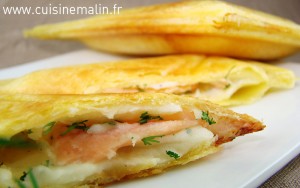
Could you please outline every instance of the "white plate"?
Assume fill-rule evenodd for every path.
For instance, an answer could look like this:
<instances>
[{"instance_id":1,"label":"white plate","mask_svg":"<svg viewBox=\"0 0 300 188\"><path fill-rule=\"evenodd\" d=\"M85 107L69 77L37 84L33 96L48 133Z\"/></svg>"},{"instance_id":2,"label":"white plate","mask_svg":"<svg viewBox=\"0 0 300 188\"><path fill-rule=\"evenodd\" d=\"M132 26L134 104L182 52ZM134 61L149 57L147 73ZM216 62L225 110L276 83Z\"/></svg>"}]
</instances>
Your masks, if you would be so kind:
<instances>
[{"instance_id":1,"label":"white plate","mask_svg":"<svg viewBox=\"0 0 300 188\"><path fill-rule=\"evenodd\" d=\"M156 176L129 181L108 186L112 188L137 188L170 187L174 188L191 187L213 188L236 187L257 187L286 164L300 153L300 86L298 82L295 88L291 90L272 93L269 94L255 104L233 108L236 112L247 113L263 121L267 126L265 130L260 132L237 138L233 142L225 144L222 151L181 167L174 168L163 174ZM0 70L0 79L10 78L23 75L34 70L76 64L123 59L125 57L115 56L93 52L88 50L83 50L48 59L43 60L23 65ZM294 70L298 78L300 77L300 63L282 63L277 65Z\"/></svg>"}]
</instances>

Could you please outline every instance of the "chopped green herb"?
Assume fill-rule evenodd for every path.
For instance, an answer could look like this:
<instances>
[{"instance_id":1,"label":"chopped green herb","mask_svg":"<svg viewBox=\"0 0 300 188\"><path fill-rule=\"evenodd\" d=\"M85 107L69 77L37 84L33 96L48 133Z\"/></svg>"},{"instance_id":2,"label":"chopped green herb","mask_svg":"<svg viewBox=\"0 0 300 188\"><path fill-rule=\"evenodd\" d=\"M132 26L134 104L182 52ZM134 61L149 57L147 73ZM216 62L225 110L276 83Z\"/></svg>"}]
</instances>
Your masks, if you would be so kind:
<instances>
[{"instance_id":1,"label":"chopped green herb","mask_svg":"<svg viewBox=\"0 0 300 188\"><path fill-rule=\"evenodd\" d=\"M19 188L26 188L26 186L23 182L28 175L30 182L32 186L30 187L35 188L39 188L38 182L37 181L33 174L32 169L29 169L28 172L23 172L23 175L18 179L20 180L16 179L15 182L18 184Z\"/></svg>"},{"instance_id":2,"label":"chopped green herb","mask_svg":"<svg viewBox=\"0 0 300 188\"><path fill-rule=\"evenodd\" d=\"M152 143L160 143L160 141L154 139L157 138L161 138L165 135L160 135L158 136L151 136L143 138L142 140L145 146L146 145L152 145Z\"/></svg>"},{"instance_id":3,"label":"chopped green herb","mask_svg":"<svg viewBox=\"0 0 300 188\"><path fill-rule=\"evenodd\" d=\"M29 178L32 185L32 188L39 188L39 186L35 177L32 171L32 170L31 168L28 172Z\"/></svg>"},{"instance_id":4,"label":"chopped green herb","mask_svg":"<svg viewBox=\"0 0 300 188\"><path fill-rule=\"evenodd\" d=\"M212 119L214 118L210 118L207 110L207 112L202 111L202 115L201 119L206 121L209 125L211 125L217 123Z\"/></svg>"},{"instance_id":5,"label":"chopped green herb","mask_svg":"<svg viewBox=\"0 0 300 188\"><path fill-rule=\"evenodd\" d=\"M29 134L33 133L33 132L30 128L29 131L28 129L26 133Z\"/></svg>"},{"instance_id":6,"label":"chopped green herb","mask_svg":"<svg viewBox=\"0 0 300 188\"><path fill-rule=\"evenodd\" d=\"M21 181L25 181L25 179L28 173L24 171L22 176L19 178Z\"/></svg>"},{"instance_id":7,"label":"chopped green herb","mask_svg":"<svg viewBox=\"0 0 300 188\"><path fill-rule=\"evenodd\" d=\"M53 126L57 123L54 121L52 122L50 122L43 127L43 135L45 135L49 134L52 130Z\"/></svg>"},{"instance_id":8,"label":"chopped green herb","mask_svg":"<svg viewBox=\"0 0 300 188\"><path fill-rule=\"evenodd\" d=\"M85 120L80 122L75 122L70 125L71 126L67 126L68 128L67 130L62 133L61 132L61 136L64 136L70 132L75 129L84 130L82 131L86 131L90 128L84 123L88 121L89 120Z\"/></svg>"},{"instance_id":9,"label":"chopped green herb","mask_svg":"<svg viewBox=\"0 0 300 188\"><path fill-rule=\"evenodd\" d=\"M166 154L173 158L177 160L177 159L181 157L176 153L172 151L168 150L167 149Z\"/></svg>"},{"instance_id":10,"label":"chopped green herb","mask_svg":"<svg viewBox=\"0 0 300 188\"><path fill-rule=\"evenodd\" d=\"M10 139L0 138L0 148L3 147L19 148L23 148L34 147L37 145L34 141L30 140L31 139L20 137L19 135L15 137L13 137Z\"/></svg>"},{"instance_id":11,"label":"chopped green herb","mask_svg":"<svg viewBox=\"0 0 300 188\"><path fill-rule=\"evenodd\" d=\"M163 120L163 118L159 116L152 116L147 113L149 112L145 112L141 114L139 122L140 124L144 124L148 122L149 120L154 119Z\"/></svg>"}]
</instances>

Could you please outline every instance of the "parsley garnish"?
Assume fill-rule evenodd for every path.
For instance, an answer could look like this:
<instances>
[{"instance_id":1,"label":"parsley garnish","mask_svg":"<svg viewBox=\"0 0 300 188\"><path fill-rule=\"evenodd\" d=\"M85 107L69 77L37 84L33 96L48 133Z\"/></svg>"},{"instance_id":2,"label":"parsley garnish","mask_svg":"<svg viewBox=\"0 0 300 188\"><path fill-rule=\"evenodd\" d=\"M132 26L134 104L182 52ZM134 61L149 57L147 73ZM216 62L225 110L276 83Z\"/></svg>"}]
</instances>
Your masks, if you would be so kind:
<instances>
[{"instance_id":1,"label":"parsley garnish","mask_svg":"<svg viewBox=\"0 0 300 188\"><path fill-rule=\"evenodd\" d=\"M88 121L89 120L85 120L80 122L75 122L70 125L71 126L67 126L68 128L67 130L62 133L61 132L61 136L64 136L70 132L75 129L84 130L82 131L86 131L90 128L84 123Z\"/></svg>"},{"instance_id":2,"label":"parsley garnish","mask_svg":"<svg viewBox=\"0 0 300 188\"><path fill-rule=\"evenodd\" d=\"M28 176L32 186L32 188L39 188L39 186L36 179L33 174L32 172L32 168L31 170L30 168L28 172L23 172L23 175L18 179L20 180L16 179L15 182L18 184L19 188L26 188L26 185L21 181L25 181L25 178Z\"/></svg>"},{"instance_id":3,"label":"parsley garnish","mask_svg":"<svg viewBox=\"0 0 300 188\"><path fill-rule=\"evenodd\" d=\"M212 119L214 118L210 118L207 110L207 112L202 111L202 115L201 119L206 121L209 125L211 125L217 123Z\"/></svg>"},{"instance_id":4,"label":"parsley garnish","mask_svg":"<svg viewBox=\"0 0 300 188\"><path fill-rule=\"evenodd\" d=\"M177 159L181 157L176 153L172 151L168 150L167 149L166 154L173 158L177 160Z\"/></svg>"},{"instance_id":5,"label":"parsley garnish","mask_svg":"<svg viewBox=\"0 0 300 188\"><path fill-rule=\"evenodd\" d=\"M152 116L147 113L149 112L145 112L141 114L139 122L140 124L144 124L148 122L149 120L154 119L163 120L163 118L159 116Z\"/></svg>"},{"instance_id":6,"label":"parsley garnish","mask_svg":"<svg viewBox=\"0 0 300 188\"><path fill-rule=\"evenodd\" d=\"M30 134L34 132L30 129L25 132L28 134Z\"/></svg>"},{"instance_id":7,"label":"parsley garnish","mask_svg":"<svg viewBox=\"0 0 300 188\"><path fill-rule=\"evenodd\" d=\"M37 181L32 172L32 169L30 169L28 173L29 177L31 183L33 188L38 188L39 187Z\"/></svg>"},{"instance_id":8,"label":"parsley garnish","mask_svg":"<svg viewBox=\"0 0 300 188\"><path fill-rule=\"evenodd\" d=\"M160 143L160 141L154 139L157 138L161 138L165 135L160 135L158 136L151 136L143 138L142 140L145 146L146 145L152 145L152 143Z\"/></svg>"},{"instance_id":9,"label":"parsley garnish","mask_svg":"<svg viewBox=\"0 0 300 188\"><path fill-rule=\"evenodd\" d=\"M21 135L15 135L17 136L10 138L12 139L8 139L0 138L0 148L3 147L22 148L35 147L37 144L33 141L29 139L21 137L19 136Z\"/></svg>"},{"instance_id":10,"label":"parsley garnish","mask_svg":"<svg viewBox=\"0 0 300 188\"><path fill-rule=\"evenodd\" d=\"M19 178L21 181L25 181L25 179L28 173L24 171L22 176Z\"/></svg>"},{"instance_id":11,"label":"parsley garnish","mask_svg":"<svg viewBox=\"0 0 300 188\"><path fill-rule=\"evenodd\" d=\"M45 135L49 134L52 130L53 126L57 123L54 121L52 122L50 122L43 127L43 135Z\"/></svg>"}]
</instances>

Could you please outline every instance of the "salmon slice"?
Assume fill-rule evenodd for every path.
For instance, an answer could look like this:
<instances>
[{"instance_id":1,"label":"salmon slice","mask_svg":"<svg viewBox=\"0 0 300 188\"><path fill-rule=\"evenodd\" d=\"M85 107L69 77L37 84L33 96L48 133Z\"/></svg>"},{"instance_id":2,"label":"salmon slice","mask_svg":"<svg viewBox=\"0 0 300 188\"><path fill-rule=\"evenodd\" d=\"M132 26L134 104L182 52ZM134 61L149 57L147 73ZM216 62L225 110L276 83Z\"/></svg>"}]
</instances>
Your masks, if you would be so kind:
<instances>
[{"instance_id":1,"label":"salmon slice","mask_svg":"<svg viewBox=\"0 0 300 188\"><path fill-rule=\"evenodd\" d=\"M188 111L181 113L177 113L173 115L169 115L166 119L179 118L182 120L167 120L154 121L143 124L137 123L124 123L116 122L115 125L108 125L108 127L102 124L93 126L100 126L100 130L94 130L92 125L89 131L75 130L65 135L62 135L63 130L60 128L56 129L54 135L51 147L56 156L57 162L60 165L79 162L91 162L96 163L106 159L110 159L116 155L118 149L132 145L134 146L135 142L140 142L143 138L151 136L165 136L174 134L182 130L196 126L201 126L206 128L215 134L217 139L216 138L215 146L232 140L238 136L257 131L262 130L263 126L259 123L255 121L251 122L243 120L243 118L239 119L235 119L227 117L222 117L218 118L215 114L208 114L212 121L211 125L207 121L202 119L197 119L193 113Z\"/></svg>"},{"instance_id":2,"label":"salmon slice","mask_svg":"<svg viewBox=\"0 0 300 188\"><path fill-rule=\"evenodd\" d=\"M85 133L81 131L68 134L65 136L61 136L57 138L52 146L53 150L57 157L59 164L63 164L77 162L79 161L84 162L99 162L107 158L109 159L113 157L119 148L132 145L132 139L138 139L140 140L145 137L153 135L167 135L172 134L189 127L197 125L197 121L189 120L183 121L174 121L154 122L143 125L136 123L132 124L124 123L120 123L111 129L102 133Z\"/></svg>"}]
</instances>

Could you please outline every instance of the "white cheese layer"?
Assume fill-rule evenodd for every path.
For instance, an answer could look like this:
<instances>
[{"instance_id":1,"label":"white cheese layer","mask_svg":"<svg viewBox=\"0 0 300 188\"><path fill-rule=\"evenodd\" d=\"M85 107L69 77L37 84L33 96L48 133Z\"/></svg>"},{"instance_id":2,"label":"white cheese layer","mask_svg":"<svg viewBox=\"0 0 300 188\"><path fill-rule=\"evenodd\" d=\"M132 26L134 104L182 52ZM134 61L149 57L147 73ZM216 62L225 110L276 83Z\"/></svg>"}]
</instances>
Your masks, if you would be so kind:
<instances>
[{"instance_id":1,"label":"white cheese layer","mask_svg":"<svg viewBox=\"0 0 300 188\"><path fill-rule=\"evenodd\" d=\"M13 185L14 185L14 181L13 180L11 171L8 169L0 168L0 186L1 188L10 187Z\"/></svg>"},{"instance_id":2,"label":"white cheese layer","mask_svg":"<svg viewBox=\"0 0 300 188\"><path fill-rule=\"evenodd\" d=\"M214 143L215 139L213 133L202 127L196 126L191 128L183 130L173 135L165 136L161 138L155 138L161 143L154 143L151 145L144 145L143 142L139 141L132 147L123 148L118 151L116 156L109 160L96 164L89 163L77 164L72 164L64 166L51 167L40 165L33 168L33 173L37 180L40 186L53 185L69 185L82 182L91 175L100 174L104 171L119 171L126 172L126 170L141 166L141 168L151 168L164 163L175 160L175 159L166 154L166 151L172 151L176 153L180 156L182 156L194 148L198 147L204 143L208 145ZM9 170L0 169L0 175L2 184L6 187L9 186L13 186L13 178ZM25 180L25 184L30 185L28 177Z\"/></svg>"},{"instance_id":3,"label":"white cheese layer","mask_svg":"<svg viewBox=\"0 0 300 188\"><path fill-rule=\"evenodd\" d=\"M122 106L122 108L118 107L100 108L96 109L100 112L105 116L110 119L114 119L117 114L127 114L131 112L144 112L146 111L150 113L165 114L170 114L182 111L182 109L180 105L173 104L169 104L167 105L166 105L154 108L155 107L147 106L129 106L131 105L126 106Z\"/></svg>"}]
</instances>

